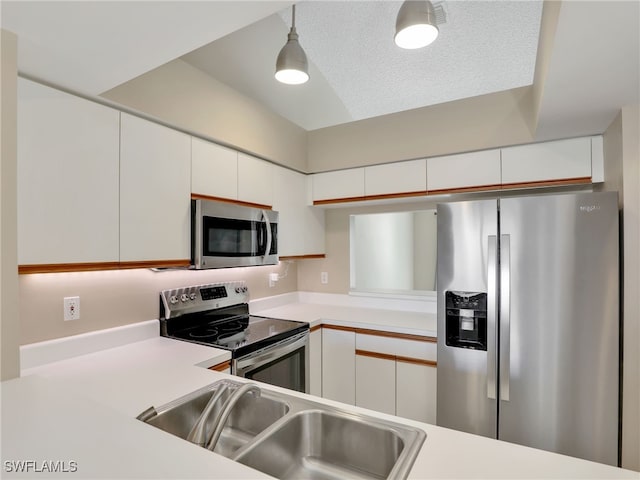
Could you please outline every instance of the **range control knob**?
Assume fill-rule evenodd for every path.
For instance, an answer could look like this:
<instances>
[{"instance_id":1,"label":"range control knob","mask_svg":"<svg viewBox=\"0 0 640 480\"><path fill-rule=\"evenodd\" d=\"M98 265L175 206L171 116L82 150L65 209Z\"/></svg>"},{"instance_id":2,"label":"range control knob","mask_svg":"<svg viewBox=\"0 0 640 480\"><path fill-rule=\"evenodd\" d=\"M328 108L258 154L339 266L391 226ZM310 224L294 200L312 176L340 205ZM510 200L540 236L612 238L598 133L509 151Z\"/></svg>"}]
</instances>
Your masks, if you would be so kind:
<instances>
[{"instance_id":1,"label":"range control knob","mask_svg":"<svg viewBox=\"0 0 640 480\"><path fill-rule=\"evenodd\" d=\"M172 295L169 300L172 305L176 304L178 302L178 298L176 295Z\"/></svg>"},{"instance_id":2,"label":"range control knob","mask_svg":"<svg viewBox=\"0 0 640 480\"><path fill-rule=\"evenodd\" d=\"M186 302L188 301L188 297L187 294L182 294L180 298L180 299L182 302Z\"/></svg>"},{"instance_id":3,"label":"range control knob","mask_svg":"<svg viewBox=\"0 0 640 480\"><path fill-rule=\"evenodd\" d=\"M192 301L196 299L196 293L191 293L189 296L190 300L192 300Z\"/></svg>"}]
</instances>

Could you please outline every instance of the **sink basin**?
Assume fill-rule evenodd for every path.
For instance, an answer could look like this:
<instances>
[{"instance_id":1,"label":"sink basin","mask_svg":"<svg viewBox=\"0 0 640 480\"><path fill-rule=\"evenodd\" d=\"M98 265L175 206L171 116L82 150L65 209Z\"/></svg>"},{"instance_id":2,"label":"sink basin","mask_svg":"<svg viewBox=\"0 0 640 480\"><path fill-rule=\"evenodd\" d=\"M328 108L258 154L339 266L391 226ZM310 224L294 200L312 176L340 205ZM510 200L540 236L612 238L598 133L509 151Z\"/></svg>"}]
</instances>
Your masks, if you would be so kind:
<instances>
[{"instance_id":1,"label":"sink basin","mask_svg":"<svg viewBox=\"0 0 640 480\"><path fill-rule=\"evenodd\" d=\"M348 413L320 410L307 410L298 413L281 422L266 435L249 445L233 459L241 463L280 479L380 479L405 477L413 461L409 449L410 442L419 441L418 449L425 437L419 438L418 431L392 426L369 417L354 415Z\"/></svg>"},{"instance_id":2,"label":"sink basin","mask_svg":"<svg viewBox=\"0 0 640 480\"><path fill-rule=\"evenodd\" d=\"M422 430L388 420L327 405L300 394L293 395L261 387L259 397L252 392L243 394L233 407L214 451L245 465L280 479L401 479L406 478L426 437ZM206 426L210 436L213 431L213 420L226 401L243 383L227 380L221 380L158 408L152 407L139 415L138 419L186 440L210 399L224 384L226 388L210 417L211 422Z\"/></svg>"},{"instance_id":3,"label":"sink basin","mask_svg":"<svg viewBox=\"0 0 640 480\"><path fill-rule=\"evenodd\" d=\"M286 414L289 410L289 406L284 401L272 398L265 390L260 397L250 394L243 395L233 408L214 450L222 455L229 456L235 451ZM205 389L194 392L157 409L158 414L144 421L149 424L186 440L186 438L210 399L223 383L218 383ZM224 402L241 384L233 382L225 382L227 388L213 414L209 416L210 421L207 427L209 432L213 432L213 420Z\"/></svg>"}]
</instances>

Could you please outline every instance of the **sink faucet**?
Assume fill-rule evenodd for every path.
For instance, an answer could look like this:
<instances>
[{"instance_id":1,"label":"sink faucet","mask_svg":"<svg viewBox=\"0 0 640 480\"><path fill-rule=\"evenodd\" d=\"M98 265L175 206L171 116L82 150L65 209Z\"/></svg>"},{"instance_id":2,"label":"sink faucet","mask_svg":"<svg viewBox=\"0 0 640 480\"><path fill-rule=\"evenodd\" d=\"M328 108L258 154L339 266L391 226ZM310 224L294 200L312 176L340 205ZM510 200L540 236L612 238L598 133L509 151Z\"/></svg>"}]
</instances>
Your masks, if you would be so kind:
<instances>
[{"instance_id":1,"label":"sink faucet","mask_svg":"<svg viewBox=\"0 0 640 480\"><path fill-rule=\"evenodd\" d=\"M259 398L261 391L257 384L246 383L236 390L226 401L214 422L214 430L210 439L206 446L209 450L213 451L216 445L228 418L235 405L245 393L252 391Z\"/></svg>"},{"instance_id":2,"label":"sink faucet","mask_svg":"<svg viewBox=\"0 0 640 480\"><path fill-rule=\"evenodd\" d=\"M187 437L187 441L191 442L204 447L208 442L207 430L206 428L208 420L219 400L227 389L227 385L222 384L211 397Z\"/></svg>"}]
</instances>

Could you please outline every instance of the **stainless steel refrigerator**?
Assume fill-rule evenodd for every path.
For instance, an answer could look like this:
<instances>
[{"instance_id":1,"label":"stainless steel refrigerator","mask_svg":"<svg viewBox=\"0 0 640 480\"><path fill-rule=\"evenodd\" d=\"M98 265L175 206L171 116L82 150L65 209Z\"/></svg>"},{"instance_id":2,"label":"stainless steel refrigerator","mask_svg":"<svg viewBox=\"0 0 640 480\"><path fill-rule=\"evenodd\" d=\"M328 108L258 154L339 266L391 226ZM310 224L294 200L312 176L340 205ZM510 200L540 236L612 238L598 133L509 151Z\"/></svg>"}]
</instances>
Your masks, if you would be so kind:
<instances>
[{"instance_id":1,"label":"stainless steel refrigerator","mask_svg":"<svg viewBox=\"0 0 640 480\"><path fill-rule=\"evenodd\" d=\"M438 241L437 289L438 331L437 425L612 465L618 465L619 371L619 238L617 192L516 197L440 204L437 209Z\"/></svg>"}]
</instances>

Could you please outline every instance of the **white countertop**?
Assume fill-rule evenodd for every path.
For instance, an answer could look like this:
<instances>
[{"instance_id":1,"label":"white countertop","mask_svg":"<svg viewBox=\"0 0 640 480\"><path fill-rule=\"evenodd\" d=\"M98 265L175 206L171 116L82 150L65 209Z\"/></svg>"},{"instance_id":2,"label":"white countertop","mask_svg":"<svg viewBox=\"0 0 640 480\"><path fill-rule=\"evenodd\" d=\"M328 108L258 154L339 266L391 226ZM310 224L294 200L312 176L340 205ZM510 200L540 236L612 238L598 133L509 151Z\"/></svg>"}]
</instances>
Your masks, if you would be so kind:
<instances>
[{"instance_id":1,"label":"white countertop","mask_svg":"<svg viewBox=\"0 0 640 480\"><path fill-rule=\"evenodd\" d=\"M437 321L436 314L430 312L394 310L345 305L335 305L314 301L318 296L314 296L308 301L297 301L278 306L267 305L265 309L260 305L252 305L251 313L257 315L308 322L312 327L318 324L326 324L387 331L402 333L436 337L437 333Z\"/></svg>"},{"instance_id":2,"label":"white countertop","mask_svg":"<svg viewBox=\"0 0 640 480\"><path fill-rule=\"evenodd\" d=\"M229 359L228 351L157 337L25 370L22 378L0 384L2 403L2 478L171 478L270 478L263 474L140 422L134 417L150 406L158 406L211 383L230 376L203 368ZM414 479L441 478L640 478L639 473L520 446L383 414L314 397L321 402L418 427L426 432L427 438L409 476ZM67 473L42 474L46 462L57 462ZM29 473L15 473L19 461L32 461ZM306 311L306 306L293 306L291 311ZM405 325L398 328L414 328Z\"/></svg>"}]
</instances>

